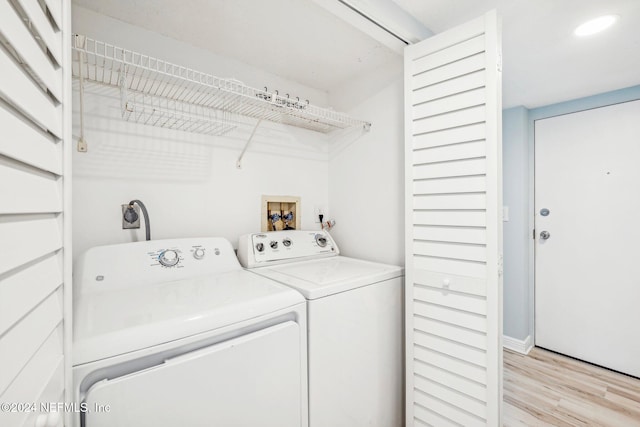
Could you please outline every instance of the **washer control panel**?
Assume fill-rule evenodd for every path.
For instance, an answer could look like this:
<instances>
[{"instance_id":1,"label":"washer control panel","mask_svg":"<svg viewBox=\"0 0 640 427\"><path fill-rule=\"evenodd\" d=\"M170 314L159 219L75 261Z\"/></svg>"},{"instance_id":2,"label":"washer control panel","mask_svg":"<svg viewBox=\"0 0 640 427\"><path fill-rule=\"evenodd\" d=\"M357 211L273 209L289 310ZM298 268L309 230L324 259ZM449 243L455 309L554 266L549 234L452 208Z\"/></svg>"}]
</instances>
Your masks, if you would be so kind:
<instances>
[{"instance_id":1,"label":"washer control panel","mask_svg":"<svg viewBox=\"0 0 640 427\"><path fill-rule=\"evenodd\" d=\"M249 234L241 237L238 244L238 257L242 265L247 268L297 261L304 258L315 258L339 255L339 250L331 236L325 231L284 230Z\"/></svg>"}]
</instances>

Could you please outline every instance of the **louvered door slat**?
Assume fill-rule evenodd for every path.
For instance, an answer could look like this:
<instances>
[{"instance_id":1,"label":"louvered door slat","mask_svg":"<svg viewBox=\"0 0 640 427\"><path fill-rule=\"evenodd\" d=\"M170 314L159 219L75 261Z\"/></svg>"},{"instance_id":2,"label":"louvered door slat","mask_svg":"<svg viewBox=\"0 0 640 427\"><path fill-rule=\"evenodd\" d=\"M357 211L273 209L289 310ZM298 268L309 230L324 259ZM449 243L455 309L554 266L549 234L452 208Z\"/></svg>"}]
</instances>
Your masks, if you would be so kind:
<instances>
[{"instance_id":1,"label":"louvered door slat","mask_svg":"<svg viewBox=\"0 0 640 427\"><path fill-rule=\"evenodd\" d=\"M413 424L407 423L410 425L432 427L438 426L439 427L465 427L461 424L453 421L446 418L439 414L417 404L415 408L415 415L413 420Z\"/></svg>"},{"instance_id":2,"label":"louvered door slat","mask_svg":"<svg viewBox=\"0 0 640 427\"><path fill-rule=\"evenodd\" d=\"M485 102L484 88L479 88L444 98L426 102L416 105L413 112L414 119L419 118L429 117L442 114L447 112L459 110L474 105L483 105Z\"/></svg>"},{"instance_id":3,"label":"louvered door slat","mask_svg":"<svg viewBox=\"0 0 640 427\"><path fill-rule=\"evenodd\" d=\"M414 95L414 105L439 99L462 93L468 91L484 87L484 83L486 79L485 72L481 70L465 75L415 90Z\"/></svg>"},{"instance_id":4,"label":"louvered door slat","mask_svg":"<svg viewBox=\"0 0 640 427\"><path fill-rule=\"evenodd\" d=\"M414 165L421 164L437 163L450 161L479 158L483 157L486 150L486 146L484 140L477 140L479 141L465 142L448 145L414 150Z\"/></svg>"},{"instance_id":5,"label":"louvered door slat","mask_svg":"<svg viewBox=\"0 0 640 427\"><path fill-rule=\"evenodd\" d=\"M423 226L417 225L413 227L413 235L414 239L433 241L476 244L486 244L486 231L484 228L456 227L437 226L431 225Z\"/></svg>"},{"instance_id":6,"label":"louvered door slat","mask_svg":"<svg viewBox=\"0 0 640 427\"><path fill-rule=\"evenodd\" d=\"M486 404L483 402L451 388L447 385L444 385L428 377L424 377L420 375L416 375L416 389L428 394L442 401L451 402L455 402L457 407L462 407L468 413L482 419L486 410Z\"/></svg>"},{"instance_id":7,"label":"louvered door slat","mask_svg":"<svg viewBox=\"0 0 640 427\"><path fill-rule=\"evenodd\" d=\"M16 273L5 279L0 287L0 335L2 335L26 313L32 310L38 303L44 299L62 284L61 257L58 253L47 257L31 266Z\"/></svg>"},{"instance_id":8,"label":"louvered door slat","mask_svg":"<svg viewBox=\"0 0 640 427\"><path fill-rule=\"evenodd\" d=\"M22 112L26 113L35 123L59 137L62 129L61 111L56 104L56 102L43 91L15 61L5 50L0 49L0 67L3 71L3 79L7 82L0 86L0 96L17 107Z\"/></svg>"},{"instance_id":9,"label":"louvered door slat","mask_svg":"<svg viewBox=\"0 0 640 427\"><path fill-rule=\"evenodd\" d=\"M56 27L51 25L43 9L37 0L16 0L19 5L22 9L28 22L34 27L40 37L55 60L59 64L63 64L62 55L62 36L60 31ZM58 0L59 5L63 2Z\"/></svg>"},{"instance_id":10,"label":"louvered door slat","mask_svg":"<svg viewBox=\"0 0 640 427\"><path fill-rule=\"evenodd\" d=\"M457 243L439 242L423 241L415 239L413 245L415 254L460 259L479 262L486 262L486 251L484 245L473 245L466 243Z\"/></svg>"},{"instance_id":11,"label":"louvered door slat","mask_svg":"<svg viewBox=\"0 0 640 427\"><path fill-rule=\"evenodd\" d=\"M419 149L442 146L450 145L458 143L477 141L485 139L485 123L478 123L475 124L449 129L422 135L413 135L415 148Z\"/></svg>"},{"instance_id":12,"label":"louvered door slat","mask_svg":"<svg viewBox=\"0 0 640 427\"><path fill-rule=\"evenodd\" d=\"M415 373L425 378L429 378L441 384L444 384L461 393L469 396L483 402L486 398L486 387L480 383L472 381L467 378L439 368L423 361L420 361L415 364Z\"/></svg>"},{"instance_id":13,"label":"louvered door slat","mask_svg":"<svg viewBox=\"0 0 640 427\"><path fill-rule=\"evenodd\" d=\"M0 154L14 159L26 164L60 175L62 174L62 145L56 142L52 136L46 133L36 126L8 109L0 108L0 126L6 134L12 137L0 138Z\"/></svg>"},{"instance_id":14,"label":"louvered door slat","mask_svg":"<svg viewBox=\"0 0 640 427\"><path fill-rule=\"evenodd\" d=\"M20 55L35 75L54 96L59 101L61 101L62 83L62 69L53 64L49 59L45 51L41 48L36 40L30 36L29 30L24 26L22 21L16 11L7 2L0 2L0 30L7 40L16 50L20 52Z\"/></svg>"},{"instance_id":15,"label":"louvered door slat","mask_svg":"<svg viewBox=\"0 0 640 427\"><path fill-rule=\"evenodd\" d=\"M465 126L485 121L485 116L484 105L476 106L466 104L466 107L459 110L438 115L414 120L414 131L417 135L427 133Z\"/></svg>"},{"instance_id":16,"label":"louvered door slat","mask_svg":"<svg viewBox=\"0 0 640 427\"><path fill-rule=\"evenodd\" d=\"M5 213L9 214L18 213L56 213L62 211L62 201L58 176L52 173L43 171L39 169L14 162L0 155L0 181L8 184L0 187L0 199L6 203ZM39 197L34 197L35 193Z\"/></svg>"},{"instance_id":17,"label":"louvered door slat","mask_svg":"<svg viewBox=\"0 0 640 427\"><path fill-rule=\"evenodd\" d=\"M486 197L484 193L460 193L458 194L415 195L414 200L414 209L438 209L442 210L461 209L483 209L486 205Z\"/></svg>"},{"instance_id":18,"label":"louvered door slat","mask_svg":"<svg viewBox=\"0 0 640 427\"><path fill-rule=\"evenodd\" d=\"M431 409L432 413L436 413L443 418L447 419L455 423L459 426L466 427L480 427L485 425L484 420L464 410L458 408L459 403L456 405L450 405L449 402L434 396L421 390L415 389L416 395L420 397L421 404L415 406L419 407ZM438 422L434 422L433 426L439 426Z\"/></svg>"},{"instance_id":19,"label":"louvered door slat","mask_svg":"<svg viewBox=\"0 0 640 427\"><path fill-rule=\"evenodd\" d=\"M62 247L62 237L60 233L58 220L54 215L38 216L24 216L17 215L0 217L0 240L10 244L0 247L0 256L4 261L0 266L0 274L4 273L38 258L56 251Z\"/></svg>"},{"instance_id":20,"label":"louvered door slat","mask_svg":"<svg viewBox=\"0 0 640 427\"><path fill-rule=\"evenodd\" d=\"M423 179L448 178L459 176L484 175L486 171L486 163L483 157L473 159L459 159L436 163L430 163L415 165L413 169L415 180Z\"/></svg>"},{"instance_id":21,"label":"louvered door slat","mask_svg":"<svg viewBox=\"0 0 640 427\"><path fill-rule=\"evenodd\" d=\"M60 392L62 385L60 379L64 376L63 367L62 345L61 343L62 327L58 327L47 339L25 366L17 377L3 393L3 401L12 402L60 402ZM35 413L23 412L6 412L1 415L7 426L34 426L34 423L28 424L29 419L39 414L39 410ZM43 396L43 390L47 392L47 396ZM52 390L51 385L57 386Z\"/></svg>"},{"instance_id":22,"label":"louvered door slat","mask_svg":"<svg viewBox=\"0 0 640 427\"><path fill-rule=\"evenodd\" d=\"M417 225L448 226L462 226L486 227L486 213L481 211L430 211L414 210L413 220L413 224Z\"/></svg>"},{"instance_id":23,"label":"louvered door slat","mask_svg":"<svg viewBox=\"0 0 640 427\"><path fill-rule=\"evenodd\" d=\"M409 47L405 51L406 225L407 425L432 425L493 426L500 424L501 384L501 222L498 214L501 201L500 160L500 102L498 27L495 12Z\"/></svg>"},{"instance_id":24,"label":"louvered door slat","mask_svg":"<svg viewBox=\"0 0 640 427\"><path fill-rule=\"evenodd\" d=\"M482 297L470 298L467 293L456 291L452 291L442 292L441 286L431 286L418 283L414 283L414 293L413 297L414 301L426 302L435 305L452 308L456 310L460 310L471 313L482 315L486 315L486 306Z\"/></svg>"},{"instance_id":25,"label":"louvered door slat","mask_svg":"<svg viewBox=\"0 0 640 427\"><path fill-rule=\"evenodd\" d=\"M412 61L412 71L414 76L420 75L419 74L456 61L462 58L466 58L480 52L484 52L485 46L485 39L483 33L467 40L452 45L446 40L442 41L439 46L435 44L436 40L432 39L428 41L434 44L428 49L424 49L420 54L421 56ZM465 33L464 37L468 36Z\"/></svg>"},{"instance_id":26,"label":"louvered door slat","mask_svg":"<svg viewBox=\"0 0 640 427\"><path fill-rule=\"evenodd\" d=\"M444 80L453 78L463 76L472 72L480 70L484 68L485 59L483 53L475 53L466 58L460 59L456 59L455 61L437 68L422 73L414 77L414 88L419 88L428 86L442 82Z\"/></svg>"},{"instance_id":27,"label":"louvered door slat","mask_svg":"<svg viewBox=\"0 0 640 427\"><path fill-rule=\"evenodd\" d=\"M444 274L454 271L459 274L474 277L486 277L486 264L481 262L476 262L454 258L450 258L431 256L417 255L413 255L411 261L416 273L423 272L443 273ZM441 282L437 287L442 288Z\"/></svg>"},{"instance_id":28,"label":"louvered door slat","mask_svg":"<svg viewBox=\"0 0 640 427\"><path fill-rule=\"evenodd\" d=\"M413 181L413 188L414 194L446 194L455 193L478 192L482 192L486 191L486 183L483 176L476 176L466 177L445 177L428 180Z\"/></svg>"},{"instance_id":29,"label":"louvered door slat","mask_svg":"<svg viewBox=\"0 0 640 427\"><path fill-rule=\"evenodd\" d=\"M436 351L432 349L423 347L416 343L413 347L412 352L418 362L425 361L447 372L454 373L484 386L487 380L486 368L473 364L440 351Z\"/></svg>"},{"instance_id":30,"label":"louvered door slat","mask_svg":"<svg viewBox=\"0 0 640 427\"><path fill-rule=\"evenodd\" d=\"M440 338L448 339L451 336L456 336L458 340L475 349L486 350L486 339L485 334L462 327L444 321L438 316L442 314L435 310L431 310L431 307L421 307L421 303L414 304L414 325L417 329L424 330L428 330L430 334ZM436 317L438 317L438 320L422 316L422 313ZM451 311L449 308L441 311Z\"/></svg>"},{"instance_id":31,"label":"louvered door slat","mask_svg":"<svg viewBox=\"0 0 640 427\"><path fill-rule=\"evenodd\" d=\"M0 376L0 393L4 392L5 388L18 374L41 345L57 327L62 319L61 295L54 293L49 296L25 319L20 322L2 337L0 351L0 362L3 367Z\"/></svg>"},{"instance_id":32,"label":"louvered door slat","mask_svg":"<svg viewBox=\"0 0 640 427\"><path fill-rule=\"evenodd\" d=\"M422 320L433 320L439 322L446 327L448 325L467 329L473 332L478 333L477 336L486 333L486 324L484 315L474 313L462 310L451 310L449 306L443 306L422 301L414 297L414 313L420 316ZM476 343L464 341L469 344L481 348L486 348L486 343L483 337L482 342L478 341Z\"/></svg>"},{"instance_id":33,"label":"louvered door slat","mask_svg":"<svg viewBox=\"0 0 640 427\"><path fill-rule=\"evenodd\" d=\"M470 274L464 275L460 273L454 274L449 272L443 273L425 269L420 269L416 268L413 275L414 283L422 285L429 286L439 289L446 295L449 291L454 291L472 296L486 297L486 282L484 279L484 274Z\"/></svg>"},{"instance_id":34,"label":"louvered door slat","mask_svg":"<svg viewBox=\"0 0 640 427\"><path fill-rule=\"evenodd\" d=\"M62 5L60 1L54 0L44 0L48 10L50 13L58 29L62 29Z\"/></svg>"},{"instance_id":35,"label":"louvered door slat","mask_svg":"<svg viewBox=\"0 0 640 427\"><path fill-rule=\"evenodd\" d=\"M43 425L49 414L43 413L41 403L49 404L54 411L57 404L71 401L71 328L70 313L71 305L70 164L71 150L68 142L71 132L71 74L68 67L71 57L70 37L70 0L0 0L0 58L0 127L3 133L0 143L0 237L0 402L34 403L36 411L0 412L0 425L17 427ZM60 414L60 425L71 425L72 412Z\"/></svg>"}]
</instances>

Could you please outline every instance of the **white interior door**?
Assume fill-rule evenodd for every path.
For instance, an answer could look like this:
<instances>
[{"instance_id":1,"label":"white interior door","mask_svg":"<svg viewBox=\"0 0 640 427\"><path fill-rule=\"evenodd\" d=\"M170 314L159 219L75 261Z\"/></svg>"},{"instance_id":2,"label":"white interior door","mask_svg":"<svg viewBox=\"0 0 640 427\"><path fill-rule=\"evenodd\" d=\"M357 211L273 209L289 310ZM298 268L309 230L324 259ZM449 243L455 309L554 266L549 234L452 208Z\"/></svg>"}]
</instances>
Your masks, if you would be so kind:
<instances>
[{"instance_id":1,"label":"white interior door","mask_svg":"<svg viewBox=\"0 0 640 427\"><path fill-rule=\"evenodd\" d=\"M496 13L492 13L408 47L405 52L405 70L406 274L406 413L408 426L499 426L502 395L502 311L501 134L500 36Z\"/></svg>"},{"instance_id":2,"label":"white interior door","mask_svg":"<svg viewBox=\"0 0 640 427\"><path fill-rule=\"evenodd\" d=\"M535 345L640 377L640 342L636 336L640 318L640 215L640 120L640 100L535 121L535 209L536 226ZM541 232L549 232L548 239L541 238ZM548 209L547 216L540 213L542 209Z\"/></svg>"}]
</instances>

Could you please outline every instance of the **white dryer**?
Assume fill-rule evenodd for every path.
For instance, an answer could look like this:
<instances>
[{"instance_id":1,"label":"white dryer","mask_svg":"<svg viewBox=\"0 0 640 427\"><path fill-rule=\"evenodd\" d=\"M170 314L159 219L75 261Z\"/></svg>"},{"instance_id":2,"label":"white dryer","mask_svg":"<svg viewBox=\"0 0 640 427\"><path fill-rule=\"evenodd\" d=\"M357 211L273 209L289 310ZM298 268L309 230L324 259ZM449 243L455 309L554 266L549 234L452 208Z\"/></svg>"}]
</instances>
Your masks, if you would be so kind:
<instances>
[{"instance_id":1,"label":"white dryer","mask_svg":"<svg viewBox=\"0 0 640 427\"><path fill-rule=\"evenodd\" d=\"M238 256L243 266L264 277L276 280L300 292L307 300L308 328L309 402L309 427L399 427L403 424L403 270L399 267L339 256L339 249L327 232L299 231L289 230L245 235L239 241Z\"/></svg>"},{"instance_id":2,"label":"white dryer","mask_svg":"<svg viewBox=\"0 0 640 427\"><path fill-rule=\"evenodd\" d=\"M304 298L291 289L242 269L229 242L221 238L161 240L97 247L89 250L78 260L74 280L74 314L73 363L74 386L77 408L74 425L89 427L153 427L198 426L253 427L257 426L286 427L307 426L306 316Z\"/></svg>"}]
</instances>

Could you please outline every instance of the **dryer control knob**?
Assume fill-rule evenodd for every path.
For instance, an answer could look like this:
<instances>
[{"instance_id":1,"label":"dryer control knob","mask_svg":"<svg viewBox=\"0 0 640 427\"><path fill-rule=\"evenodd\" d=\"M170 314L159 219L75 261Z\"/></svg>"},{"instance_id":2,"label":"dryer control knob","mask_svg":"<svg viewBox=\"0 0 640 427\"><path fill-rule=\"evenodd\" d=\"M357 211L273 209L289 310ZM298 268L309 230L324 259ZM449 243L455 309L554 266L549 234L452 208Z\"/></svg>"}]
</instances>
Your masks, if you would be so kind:
<instances>
[{"instance_id":1,"label":"dryer control knob","mask_svg":"<svg viewBox=\"0 0 640 427\"><path fill-rule=\"evenodd\" d=\"M196 248L194 251L193 255L195 259L200 260L204 258L205 254L205 250L202 248Z\"/></svg>"},{"instance_id":2,"label":"dryer control knob","mask_svg":"<svg viewBox=\"0 0 640 427\"><path fill-rule=\"evenodd\" d=\"M270 247L273 249L277 249L278 247L278 242L276 241L271 241L270 243Z\"/></svg>"},{"instance_id":3,"label":"dryer control knob","mask_svg":"<svg viewBox=\"0 0 640 427\"><path fill-rule=\"evenodd\" d=\"M256 250L259 252L263 252L264 250L264 244L262 243L257 243L256 246Z\"/></svg>"},{"instance_id":4,"label":"dryer control knob","mask_svg":"<svg viewBox=\"0 0 640 427\"><path fill-rule=\"evenodd\" d=\"M287 238L283 239L283 242L282 242L285 247L290 247L292 243L291 239Z\"/></svg>"},{"instance_id":5,"label":"dryer control knob","mask_svg":"<svg viewBox=\"0 0 640 427\"><path fill-rule=\"evenodd\" d=\"M168 249L162 252L159 256L159 261L163 266L170 267L175 266L179 261L179 257L177 251Z\"/></svg>"}]
</instances>

